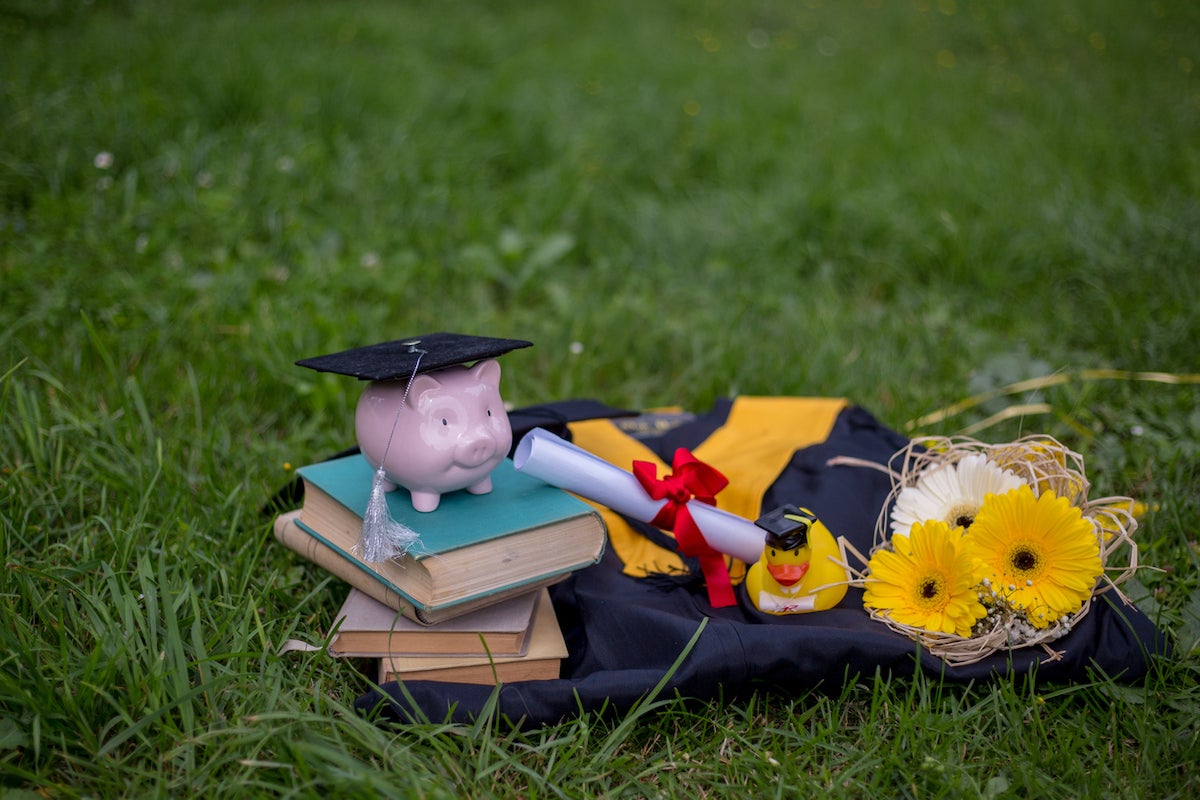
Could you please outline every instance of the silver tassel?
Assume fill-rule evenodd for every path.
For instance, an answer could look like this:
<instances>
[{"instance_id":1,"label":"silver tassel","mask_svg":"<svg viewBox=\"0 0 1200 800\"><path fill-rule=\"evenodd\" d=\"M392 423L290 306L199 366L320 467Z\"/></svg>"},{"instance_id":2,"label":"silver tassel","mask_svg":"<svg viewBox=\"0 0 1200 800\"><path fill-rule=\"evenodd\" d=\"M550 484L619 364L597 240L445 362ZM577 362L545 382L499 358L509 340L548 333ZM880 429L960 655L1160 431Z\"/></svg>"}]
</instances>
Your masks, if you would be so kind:
<instances>
[{"instance_id":1,"label":"silver tassel","mask_svg":"<svg viewBox=\"0 0 1200 800\"><path fill-rule=\"evenodd\" d=\"M407 526L393 519L389 514L384 487L386 477L382 464L375 472L372 488L367 506L364 512L361 539L359 547L363 560L368 563L380 563L394 558L406 556L411 549L419 540L419 534Z\"/></svg>"}]
</instances>

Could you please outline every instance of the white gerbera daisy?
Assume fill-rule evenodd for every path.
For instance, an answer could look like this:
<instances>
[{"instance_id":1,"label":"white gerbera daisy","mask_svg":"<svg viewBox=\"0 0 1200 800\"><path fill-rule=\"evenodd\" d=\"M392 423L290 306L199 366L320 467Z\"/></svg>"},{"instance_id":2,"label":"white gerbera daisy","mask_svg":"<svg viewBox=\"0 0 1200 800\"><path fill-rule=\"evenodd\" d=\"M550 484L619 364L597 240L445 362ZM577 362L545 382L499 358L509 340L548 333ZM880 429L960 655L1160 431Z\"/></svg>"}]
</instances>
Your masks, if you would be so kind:
<instances>
[{"instance_id":1,"label":"white gerbera daisy","mask_svg":"<svg viewBox=\"0 0 1200 800\"><path fill-rule=\"evenodd\" d=\"M1024 485L1024 481L1010 471L1001 468L981 454L971 454L955 463L939 465L921 475L915 484L903 488L898 494L891 515L891 529L893 533L907 534L915 523L936 520L945 521L951 528L960 527L968 530L988 493L1001 494Z\"/></svg>"}]
</instances>

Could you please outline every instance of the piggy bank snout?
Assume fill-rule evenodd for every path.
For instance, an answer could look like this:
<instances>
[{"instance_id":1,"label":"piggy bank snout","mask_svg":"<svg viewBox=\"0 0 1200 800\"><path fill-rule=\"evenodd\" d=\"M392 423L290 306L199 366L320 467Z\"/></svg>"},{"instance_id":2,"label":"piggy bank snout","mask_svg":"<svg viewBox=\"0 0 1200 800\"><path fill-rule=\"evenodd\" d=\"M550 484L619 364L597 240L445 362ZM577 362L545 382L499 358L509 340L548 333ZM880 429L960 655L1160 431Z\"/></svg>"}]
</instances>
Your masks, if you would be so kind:
<instances>
[{"instance_id":1,"label":"piggy bank snout","mask_svg":"<svg viewBox=\"0 0 1200 800\"><path fill-rule=\"evenodd\" d=\"M454 451L454 459L457 464L466 467L473 467L478 466L486 462L496 454L498 447L498 442L494 434L485 430L463 432L456 444Z\"/></svg>"}]
</instances>

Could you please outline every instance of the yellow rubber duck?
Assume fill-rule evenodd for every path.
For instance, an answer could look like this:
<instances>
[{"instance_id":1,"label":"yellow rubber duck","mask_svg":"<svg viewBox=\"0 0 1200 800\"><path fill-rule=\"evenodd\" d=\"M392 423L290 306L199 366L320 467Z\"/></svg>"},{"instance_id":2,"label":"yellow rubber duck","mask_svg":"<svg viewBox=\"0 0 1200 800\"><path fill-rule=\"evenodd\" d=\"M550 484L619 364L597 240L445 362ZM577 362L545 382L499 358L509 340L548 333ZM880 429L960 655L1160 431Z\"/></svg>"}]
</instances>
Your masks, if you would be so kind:
<instances>
[{"instance_id":1,"label":"yellow rubber duck","mask_svg":"<svg viewBox=\"0 0 1200 800\"><path fill-rule=\"evenodd\" d=\"M745 583L750 600L762 612L775 615L812 612L832 608L846 595L849 578L844 555L830 531L807 509L786 505L755 520L757 525L767 531L762 557L748 569Z\"/></svg>"}]
</instances>

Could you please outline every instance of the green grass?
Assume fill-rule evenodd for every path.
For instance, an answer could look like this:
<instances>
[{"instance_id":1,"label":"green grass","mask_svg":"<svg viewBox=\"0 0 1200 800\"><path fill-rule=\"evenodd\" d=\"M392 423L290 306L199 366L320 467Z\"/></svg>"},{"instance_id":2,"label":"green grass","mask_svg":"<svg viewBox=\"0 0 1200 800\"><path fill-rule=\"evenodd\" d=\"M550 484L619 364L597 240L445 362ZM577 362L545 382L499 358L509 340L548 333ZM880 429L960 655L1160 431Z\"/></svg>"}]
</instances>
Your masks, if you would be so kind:
<instances>
[{"instance_id":1,"label":"green grass","mask_svg":"<svg viewBox=\"0 0 1200 800\"><path fill-rule=\"evenodd\" d=\"M855 399L897 428L965 397L1039 375L1099 368L1195 374L1200 333L1200 11L1188 2L986 3L969 0L751 2L181 2L0 0L0 605L0 783L15 796L489 795L889 796L1192 797L1198 786L1185 767L1200 762L1199 416L1197 384L1078 379L1030 396L1003 396L918 432L953 433L1017 402L1044 401L1052 411L989 426L978 435L998 442L1035 429L1058 436L1084 453L1097 493L1135 495L1152 506L1138 535L1144 569L1132 591L1177 642L1178 656L1134 686L1096 678L1066 687L1022 679L966 688L882 679L697 705L667 697L641 717L585 717L524 734L496 722L383 729L355 716L349 704L369 686L350 662L273 651L291 636L317 641L337 608L339 585L275 545L257 508L299 465L349 445L355 386L292 366L297 358L434 329L530 338L537 346L506 358L505 398L517 405L584 395L627 407L680 404L698 410L731 393L840 395Z\"/></svg>"}]
</instances>

